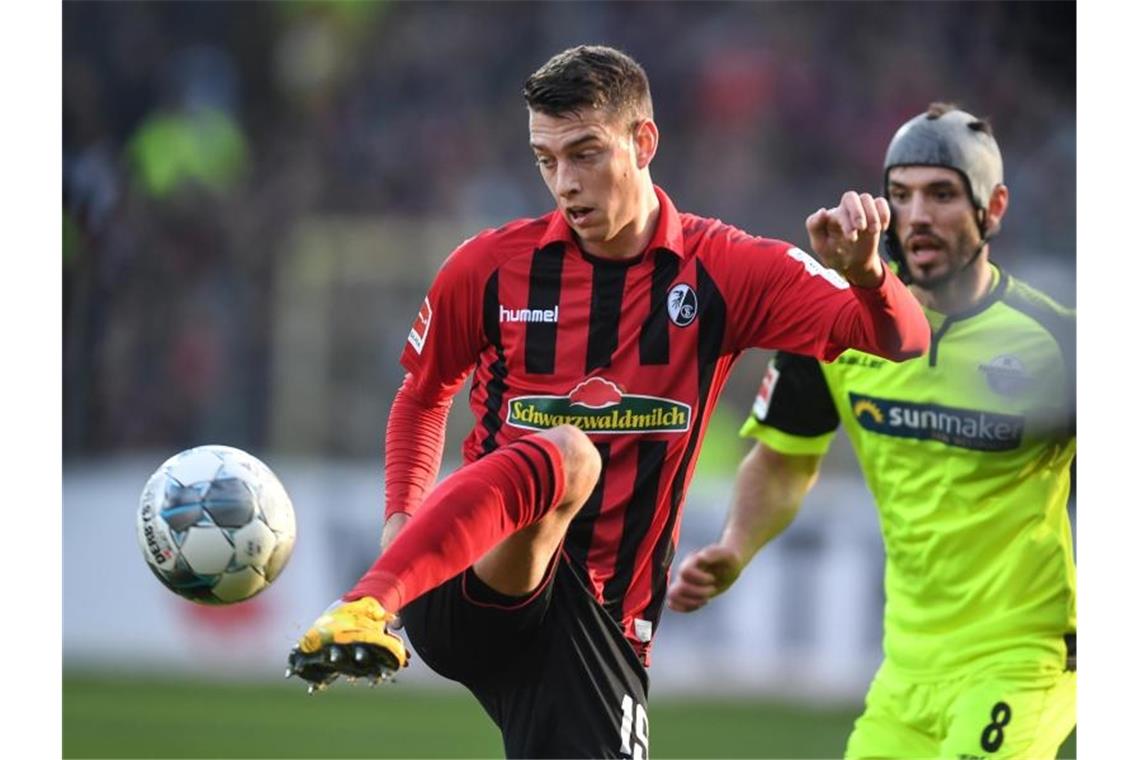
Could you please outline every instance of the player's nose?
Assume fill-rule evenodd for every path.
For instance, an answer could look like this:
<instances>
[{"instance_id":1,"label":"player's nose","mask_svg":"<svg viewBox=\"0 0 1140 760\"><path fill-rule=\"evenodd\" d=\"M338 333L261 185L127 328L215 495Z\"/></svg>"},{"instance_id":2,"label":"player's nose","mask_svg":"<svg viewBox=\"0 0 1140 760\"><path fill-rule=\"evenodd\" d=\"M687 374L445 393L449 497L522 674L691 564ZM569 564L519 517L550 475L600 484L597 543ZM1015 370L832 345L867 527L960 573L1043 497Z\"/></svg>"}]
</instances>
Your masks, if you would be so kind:
<instances>
[{"instance_id":1,"label":"player's nose","mask_svg":"<svg viewBox=\"0 0 1140 760\"><path fill-rule=\"evenodd\" d=\"M563 161L558 167L555 179L555 190L560 197L569 199L581 191L581 184L576 170Z\"/></svg>"},{"instance_id":2,"label":"player's nose","mask_svg":"<svg viewBox=\"0 0 1140 760\"><path fill-rule=\"evenodd\" d=\"M931 221L931 208L929 203L923 198L921 193L913 193L901 210L906 216L911 225L928 225Z\"/></svg>"}]
</instances>

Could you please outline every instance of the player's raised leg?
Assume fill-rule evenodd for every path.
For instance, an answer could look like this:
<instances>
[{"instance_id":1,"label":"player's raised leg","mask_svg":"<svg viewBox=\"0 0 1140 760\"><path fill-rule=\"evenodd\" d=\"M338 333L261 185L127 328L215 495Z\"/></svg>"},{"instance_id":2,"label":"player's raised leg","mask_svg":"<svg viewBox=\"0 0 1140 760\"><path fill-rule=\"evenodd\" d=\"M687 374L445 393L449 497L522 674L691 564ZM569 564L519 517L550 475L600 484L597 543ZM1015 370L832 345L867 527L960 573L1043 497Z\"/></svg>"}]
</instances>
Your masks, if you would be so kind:
<instances>
[{"instance_id":1,"label":"player's raised leg","mask_svg":"<svg viewBox=\"0 0 1140 760\"><path fill-rule=\"evenodd\" d=\"M563 494L561 500L534 523L506 537L473 564L478 578L500 594L520 596L533 592L542 581L564 538L570 523L593 491L601 471L601 459L597 449L579 429L565 424L541 435L555 444L562 460Z\"/></svg>"},{"instance_id":2,"label":"player's raised leg","mask_svg":"<svg viewBox=\"0 0 1140 760\"><path fill-rule=\"evenodd\" d=\"M521 439L457 471L437 487L373 566L344 598L345 602L327 612L308 630L290 656L290 670L320 688L340 674L381 678L408 663L403 641L386 630L398 609L471 566L485 583L504 594L524 594L538 587L572 519L594 488L601 469L600 455L584 433L570 426L562 426Z\"/></svg>"}]
</instances>

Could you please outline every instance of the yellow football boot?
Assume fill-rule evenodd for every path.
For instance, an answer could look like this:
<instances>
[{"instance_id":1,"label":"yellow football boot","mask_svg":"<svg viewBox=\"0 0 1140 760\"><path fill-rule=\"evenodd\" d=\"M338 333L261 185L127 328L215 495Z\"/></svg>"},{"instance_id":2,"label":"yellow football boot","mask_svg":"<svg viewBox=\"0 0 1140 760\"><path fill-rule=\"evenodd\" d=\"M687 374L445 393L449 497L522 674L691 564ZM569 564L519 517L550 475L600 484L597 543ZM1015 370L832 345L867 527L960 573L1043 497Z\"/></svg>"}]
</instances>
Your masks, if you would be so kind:
<instances>
[{"instance_id":1,"label":"yellow football boot","mask_svg":"<svg viewBox=\"0 0 1140 760\"><path fill-rule=\"evenodd\" d=\"M386 626L397 617L383 608L374 597L365 597L351 602L334 604L303 635L297 647L290 652L286 678L296 675L310 683L309 692L314 693L326 687L340 675L345 675L350 681L359 678L370 679L373 684L388 679L408 663L409 655L401 638L389 632Z\"/></svg>"}]
</instances>

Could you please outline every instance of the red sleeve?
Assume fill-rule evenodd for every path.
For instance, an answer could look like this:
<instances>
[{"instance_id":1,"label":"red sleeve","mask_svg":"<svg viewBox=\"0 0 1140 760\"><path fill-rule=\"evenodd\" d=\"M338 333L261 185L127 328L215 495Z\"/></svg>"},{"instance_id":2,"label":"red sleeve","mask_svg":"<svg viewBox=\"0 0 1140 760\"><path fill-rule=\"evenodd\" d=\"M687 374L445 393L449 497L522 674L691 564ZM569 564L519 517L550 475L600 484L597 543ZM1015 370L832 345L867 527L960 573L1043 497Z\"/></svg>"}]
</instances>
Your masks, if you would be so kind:
<instances>
[{"instance_id":1,"label":"red sleeve","mask_svg":"<svg viewBox=\"0 0 1140 760\"><path fill-rule=\"evenodd\" d=\"M885 276L877 288L851 286L850 290L855 297L854 301L841 307L832 326L828 351L831 355L823 358L829 361L850 347L897 361L913 358L924 354L930 346L930 327L918 302L893 272L884 266Z\"/></svg>"},{"instance_id":2,"label":"red sleeve","mask_svg":"<svg viewBox=\"0 0 1140 760\"><path fill-rule=\"evenodd\" d=\"M438 475L444 444L446 422L451 403L450 397L428 401L418 397L412 383L411 375L407 375L392 404L388 419L385 447L385 519L396 513L414 514Z\"/></svg>"},{"instance_id":3,"label":"red sleeve","mask_svg":"<svg viewBox=\"0 0 1140 760\"><path fill-rule=\"evenodd\" d=\"M486 259L476 237L459 247L445 262L432 285L414 321L401 357L401 363L408 372L394 399L389 415L385 440L385 517L401 512L413 514L437 477L443 450L446 422L452 401L473 367L483 346L481 277Z\"/></svg>"},{"instance_id":4,"label":"red sleeve","mask_svg":"<svg viewBox=\"0 0 1140 760\"><path fill-rule=\"evenodd\" d=\"M921 355L929 346L929 327L919 304L894 274L888 271L878 288L854 288L837 272L822 265L807 253L783 241L756 238L731 228L720 251L719 267L712 274L725 292L729 317L728 339L731 350L758 347L781 350L830 361L850 347L899 361Z\"/></svg>"},{"instance_id":5,"label":"red sleeve","mask_svg":"<svg viewBox=\"0 0 1140 760\"><path fill-rule=\"evenodd\" d=\"M414 321L401 357L401 363L410 374L418 396L429 401L444 397L449 398L457 392L472 369L485 342L482 329L482 289L487 259L478 238L472 238L455 250L444 263L429 290Z\"/></svg>"}]
</instances>

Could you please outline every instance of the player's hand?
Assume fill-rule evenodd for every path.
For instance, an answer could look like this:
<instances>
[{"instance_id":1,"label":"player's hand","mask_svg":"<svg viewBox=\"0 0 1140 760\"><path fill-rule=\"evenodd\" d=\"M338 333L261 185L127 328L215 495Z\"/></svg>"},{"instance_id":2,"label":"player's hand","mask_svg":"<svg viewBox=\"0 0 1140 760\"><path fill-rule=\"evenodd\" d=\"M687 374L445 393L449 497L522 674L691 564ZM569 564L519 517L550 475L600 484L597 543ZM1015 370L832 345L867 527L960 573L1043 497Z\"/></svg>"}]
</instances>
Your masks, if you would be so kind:
<instances>
[{"instance_id":1,"label":"player's hand","mask_svg":"<svg viewBox=\"0 0 1140 760\"><path fill-rule=\"evenodd\" d=\"M710 545L686 557L680 564L667 593L668 607L679 612L692 612L704 606L710 600L729 588L743 569L743 559L735 550L723 545Z\"/></svg>"},{"instance_id":2,"label":"player's hand","mask_svg":"<svg viewBox=\"0 0 1140 760\"><path fill-rule=\"evenodd\" d=\"M880 236L887 230L890 222L890 208L885 198L847 191L842 197L838 206L830 209L821 209L808 217L805 222L812 248L825 265L842 273L852 284L863 287L875 287L882 281L884 270L878 252Z\"/></svg>"}]
</instances>

